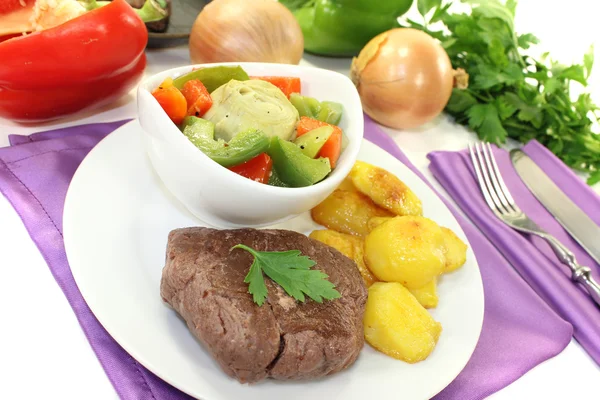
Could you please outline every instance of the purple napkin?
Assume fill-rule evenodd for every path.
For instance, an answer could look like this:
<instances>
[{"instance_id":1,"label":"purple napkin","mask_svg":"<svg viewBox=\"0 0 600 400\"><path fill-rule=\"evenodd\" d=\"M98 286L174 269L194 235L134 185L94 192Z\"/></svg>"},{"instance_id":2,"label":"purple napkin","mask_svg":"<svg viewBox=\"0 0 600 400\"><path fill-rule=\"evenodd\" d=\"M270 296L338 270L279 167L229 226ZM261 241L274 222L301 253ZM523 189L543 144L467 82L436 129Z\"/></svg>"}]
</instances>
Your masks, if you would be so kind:
<instances>
[{"instance_id":1,"label":"purple napkin","mask_svg":"<svg viewBox=\"0 0 600 400\"><path fill-rule=\"evenodd\" d=\"M125 121L115 123L87 125L23 137L11 136L11 143L25 143L13 147L0 149L0 190L17 210L30 234L46 260L55 278L68 299L91 345L120 397L124 399L153 399L157 400L184 399L190 398L158 378L134 360L113 340L97 321L85 303L73 279L66 258L62 236L62 212L67 188L76 168L93 146L102 138ZM451 208L462 226L479 260L485 288L485 315L481 338L470 361L456 380L435 399L481 399L511 383L537 364L559 353L569 342L572 332L571 326L556 315L517 274L500 254L471 223L462 218ZM366 116L365 121L365 138L389 152L403 162L424 179L389 137Z\"/></svg>"},{"instance_id":2,"label":"purple napkin","mask_svg":"<svg viewBox=\"0 0 600 400\"><path fill-rule=\"evenodd\" d=\"M546 242L539 238L521 234L506 226L489 210L479 189L469 155L465 150L461 152L435 152L429 155L431 161L430 168L433 174L467 215L505 256L539 296L563 318L571 323L574 329L574 336L596 362L600 364L600 311L581 286L571 283L569 268L560 263ZM600 272L600 267L570 236L527 188L520 178L512 165L508 152L494 147L494 152L499 168L508 188L519 207L541 227L553 235L574 253L579 263L590 267L597 280ZM600 226L600 197L545 147L534 140L522 148L554 181L562 190Z\"/></svg>"}]
</instances>

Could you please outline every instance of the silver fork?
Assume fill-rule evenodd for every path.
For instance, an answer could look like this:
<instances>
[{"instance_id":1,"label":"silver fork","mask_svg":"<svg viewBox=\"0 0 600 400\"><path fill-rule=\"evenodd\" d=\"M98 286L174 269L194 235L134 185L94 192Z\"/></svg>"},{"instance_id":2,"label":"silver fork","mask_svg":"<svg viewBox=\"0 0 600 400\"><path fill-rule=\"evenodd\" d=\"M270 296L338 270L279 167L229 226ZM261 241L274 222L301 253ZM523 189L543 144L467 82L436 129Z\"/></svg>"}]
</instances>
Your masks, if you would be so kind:
<instances>
[{"instance_id":1,"label":"silver fork","mask_svg":"<svg viewBox=\"0 0 600 400\"><path fill-rule=\"evenodd\" d=\"M583 284L593 300L600 306L600 285L592 278L590 268L578 264L573 253L554 237L543 230L524 213L516 204L504 182L493 154L490 143L482 145L478 144L474 146L469 145L469 149L471 158L481 190L487 204L497 217L513 229L538 236L546 240L560 261L569 267L572 273L571 280Z\"/></svg>"}]
</instances>

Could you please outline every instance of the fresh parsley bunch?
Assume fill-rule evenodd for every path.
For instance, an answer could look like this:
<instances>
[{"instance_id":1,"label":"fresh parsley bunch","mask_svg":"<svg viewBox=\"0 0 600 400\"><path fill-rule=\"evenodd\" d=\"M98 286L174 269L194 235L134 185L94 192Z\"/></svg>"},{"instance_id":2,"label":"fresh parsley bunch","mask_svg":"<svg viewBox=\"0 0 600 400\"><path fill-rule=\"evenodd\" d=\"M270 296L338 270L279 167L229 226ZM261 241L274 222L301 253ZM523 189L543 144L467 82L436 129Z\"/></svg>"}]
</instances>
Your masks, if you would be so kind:
<instances>
[{"instance_id":1,"label":"fresh parsley bunch","mask_svg":"<svg viewBox=\"0 0 600 400\"><path fill-rule=\"evenodd\" d=\"M467 89L454 89L446 110L458 123L467 125L476 132L481 140L502 144L509 137L524 143L532 139L538 140L572 168L590 173L588 184L600 182L600 136L592 131L592 127L598 120L597 113L598 108L592 101L588 93L581 94L575 101L571 101L570 86L573 81L585 86L593 65L593 48L583 57L583 63L567 66L551 60L547 53L537 60L523 52L539 41L533 34L516 34L514 27L516 0L508 0L505 5L497 0L461 0L470 7L470 13L450 13L451 2L442 3L442 0L418 0L418 8L425 21L424 25L408 19L409 26L423 30L440 41L447 52L455 69L462 68L470 75L470 81ZM442 22L443 28L439 30L431 30L431 24Z\"/></svg>"}]
</instances>

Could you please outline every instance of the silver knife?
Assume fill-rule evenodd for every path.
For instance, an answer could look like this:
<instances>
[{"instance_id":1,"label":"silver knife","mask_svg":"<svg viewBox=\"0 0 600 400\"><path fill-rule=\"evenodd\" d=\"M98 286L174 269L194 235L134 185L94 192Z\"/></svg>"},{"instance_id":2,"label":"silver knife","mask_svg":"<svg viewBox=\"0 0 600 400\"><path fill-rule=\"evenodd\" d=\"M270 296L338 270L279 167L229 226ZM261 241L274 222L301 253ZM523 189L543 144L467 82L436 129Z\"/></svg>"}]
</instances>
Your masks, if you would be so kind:
<instances>
[{"instance_id":1,"label":"silver knife","mask_svg":"<svg viewBox=\"0 0 600 400\"><path fill-rule=\"evenodd\" d=\"M512 162L517 172L528 188L534 195L565 229L587 252L600 265L600 227L565 194L547 175L530 157L521 150L515 149L510 152Z\"/></svg>"}]
</instances>

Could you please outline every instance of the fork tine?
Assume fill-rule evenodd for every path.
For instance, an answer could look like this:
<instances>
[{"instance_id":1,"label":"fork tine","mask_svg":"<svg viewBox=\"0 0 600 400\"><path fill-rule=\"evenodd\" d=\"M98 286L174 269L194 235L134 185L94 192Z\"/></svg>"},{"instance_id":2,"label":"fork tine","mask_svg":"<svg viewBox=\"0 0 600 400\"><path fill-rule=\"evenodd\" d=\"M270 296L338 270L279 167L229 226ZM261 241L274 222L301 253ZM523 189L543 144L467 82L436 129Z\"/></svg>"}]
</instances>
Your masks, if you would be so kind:
<instances>
[{"instance_id":1,"label":"fork tine","mask_svg":"<svg viewBox=\"0 0 600 400\"><path fill-rule=\"evenodd\" d=\"M491 210L496 210L497 207L494 203L486 186L481 169L480 170L480 165L477 159L475 151L472 145L470 143L468 146L471 158L475 171L478 183L483 194L485 200Z\"/></svg>"},{"instance_id":2,"label":"fork tine","mask_svg":"<svg viewBox=\"0 0 600 400\"><path fill-rule=\"evenodd\" d=\"M502 177L498 172L498 177L496 174L497 170L494 169L491 159L495 159L490 145L482 144L482 151L488 171L490 175L490 179L492 184L492 189L496 194L499 200L505 208L507 212L512 212L514 208L511 208L503 190L507 186L503 185L500 185L499 181L503 181Z\"/></svg>"},{"instance_id":3,"label":"fork tine","mask_svg":"<svg viewBox=\"0 0 600 400\"><path fill-rule=\"evenodd\" d=\"M498 183L500 186L502 192L506 198L509 205L518 212L518 207L515 202L509 191L499 170L497 163L493 154L491 145L488 142L487 144L488 149L491 156L492 167L496 177L498 178Z\"/></svg>"},{"instance_id":4,"label":"fork tine","mask_svg":"<svg viewBox=\"0 0 600 400\"><path fill-rule=\"evenodd\" d=\"M494 209L502 213L508 212L507 211L498 197L493 185L490 179L491 172L485 160L485 156L481 153L485 153L485 150L483 146L477 143L475 145L475 151L480 169L483 176L483 180L485 184L487 191L492 200L494 204Z\"/></svg>"}]
</instances>

